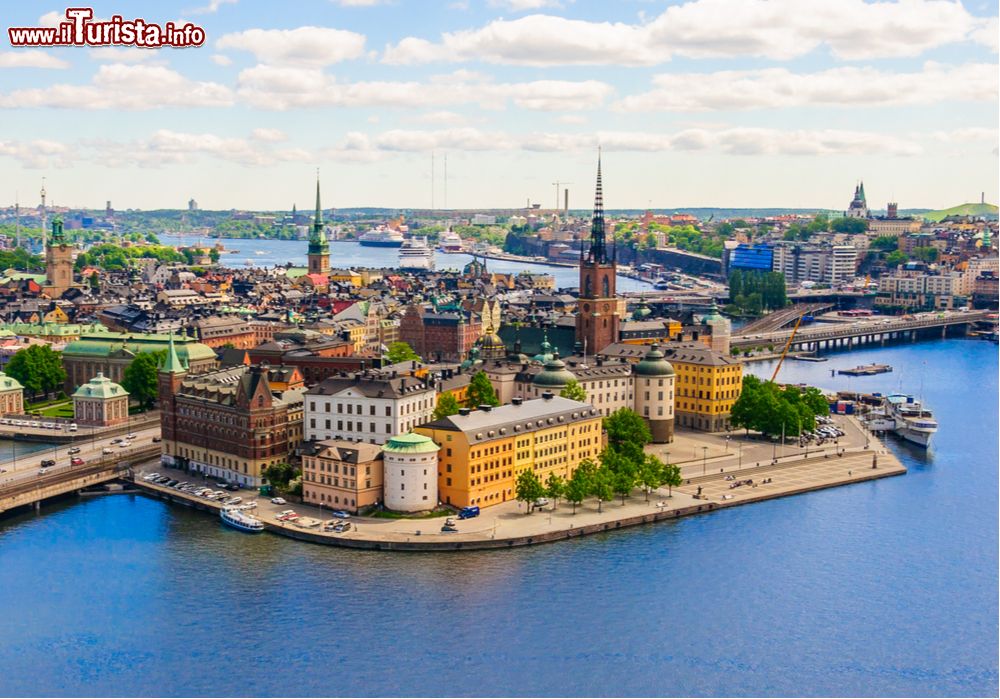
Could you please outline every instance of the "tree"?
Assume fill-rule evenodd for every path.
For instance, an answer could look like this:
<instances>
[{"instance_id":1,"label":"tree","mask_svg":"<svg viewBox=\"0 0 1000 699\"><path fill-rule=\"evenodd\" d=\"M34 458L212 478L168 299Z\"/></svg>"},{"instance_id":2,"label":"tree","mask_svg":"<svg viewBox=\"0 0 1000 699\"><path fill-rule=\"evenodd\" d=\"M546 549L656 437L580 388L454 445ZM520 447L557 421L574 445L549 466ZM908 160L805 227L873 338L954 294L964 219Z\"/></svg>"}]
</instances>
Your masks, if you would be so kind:
<instances>
[{"instance_id":1,"label":"tree","mask_svg":"<svg viewBox=\"0 0 1000 699\"><path fill-rule=\"evenodd\" d=\"M410 361L421 361L421 358L417 355L409 344L405 342L399 341L390 344L386 353L386 361L390 364L395 364Z\"/></svg>"},{"instance_id":2,"label":"tree","mask_svg":"<svg viewBox=\"0 0 1000 699\"><path fill-rule=\"evenodd\" d=\"M833 221L831 225L831 230L835 232L854 234L865 233L868 229L868 223L865 219L850 217L841 217Z\"/></svg>"},{"instance_id":3,"label":"tree","mask_svg":"<svg viewBox=\"0 0 1000 699\"><path fill-rule=\"evenodd\" d=\"M581 402L587 402L587 397L586 392L576 379L571 379L560 392L560 396L569 399Z\"/></svg>"},{"instance_id":4,"label":"tree","mask_svg":"<svg viewBox=\"0 0 1000 699\"><path fill-rule=\"evenodd\" d=\"M123 375L122 386L130 395L131 399L135 400L145 409L149 409L158 396L158 373L159 365L166 355L166 350L156 352L142 352L137 355L126 368Z\"/></svg>"},{"instance_id":5,"label":"tree","mask_svg":"<svg viewBox=\"0 0 1000 699\"><path fill-rule=\"evenodd\" d=\"M19 381L26 391L30 393L33 398L41 393L46 395L65 383L67 376L62 364L60 353L53 351L49 345L32 345L15 353L8 363L6 369L6 373Z\"/></svg>"},{"instance_id":6,"label":"tree","mask_svg":"<svg viewBox=\"0 0 1000 699\"><path fill-rule=\"evenodd\" d=\"M652 436L644 419L636 412L628 408L620 408L604 419L603 424L608 434L608 443L609 447L620 453L627 454L633 463L637 463L642 457L644 447L652 441Z\"/></svg>"},{"instance_id":7,"label":"tree","mask_svg":"<svg viewBox=\"0 0 1000 699\"><path fill-rule=\"evenodd\" d=\"M457 414L460 408L459 404L453 393L449 391L445 391L439 395L436 407L432 415L432 419L439 420L445 417Z\"/></svg>"},{"instance_id":8,"label":"tree","mask_svg":"<svg viewBox=\"0 0 1000 699\"><path fill-rule=\"evenodd\" d=\"M284 462L280 462L265 468L262 474L270 484L282 489L287 488L288 484L296 475L296 469L290 464Z\"/></svg>"},{"instance_id":9,"label":"tree","mask_svg":"<svg viewBox=\"0 0 1000 699\"><path fill-rule=\"evenodd\" d=\"M89 285L92 291L99 292L100 288L100 277L98 272L94 271L89 278Z\"/></svg>"},{"instance_id":10,"label":"tree","mask_svg":"<svg viewBox=\"0 0 1000 699\"><path fill-rule=\"evenodd\" d=\"M590 495L598 499L598 511L602 512L602 503L611 499L615 493L615 476L606 466L600 466L594 473L590 481Z\"/></svg>"},{"instance_id":11,"label":"tree","mask_svg":"<svg viewBox=\"0 0 1000 699\"><path fill-rule=\"evenodd\" d=\"M906 263L909 259L906 254L899 250L891 251L886 257L885 260L887 267L893 268Z\"/></svg>"},{"instance_id":12,"label":"tree","mask_svg":"<svg viewBox=\"0 0 1000 699\"><path fill-rule=\"evenodd\" d=\"M639 457L639 461L634 461L635 454L622 452L609 445L600 455L602 467L607 469L612 475L610 484L615 494L621 496L623 506L627 496L635 486L639 469L644 457Z\"/></svg>"},{"instance_id":13,"label":"tree","mask_svg":"<svg viewBox=\"0 0 1000 699\"><path fill-rule=\"evenodd\" d=\"M487 376L484 371L479 371L472 378L469 385L467 402L470 407L477 407L480 405L499 406L500 402L494 389Z\"/></svg>"},{"instance_id":14,"label":"tree","mask_svg":"<svg viewBox=\"0 0 1000 699\"><path fill-rule=\"evenodd\" d=\"M545 495L553 501L553 510L559 498L563 497L567 484L563 478L555 473L551 473L546 481Z\"/></svg>"},{"instance_id":15,"label":"tree","mask_svg":"<svg viewBox=\"0 0 1000 699\"><path fill-rule=\"evenodd\" d=\"M645 491L645 498L648 503L650 492L663 485L664 472L665 466L661 460L654 455L648 454L643 460L638 470L637 477L639 484L642 485Z\"/></svg>"},{"instance_id":16,"label":"tree","mask_svg":"<svg viewBox=\"0 0 1000 699\"><path fill-rule=\"evenodd\" d=\"M515 487L515 495L517 500L525 502L526 506L526 514L530 514L532 510L534 502L545 495L546 490L537 476L532 469L525 469L517 476Z\"/></svg>"},{"instance_id":17,"label":"tree","mask_svg":"<svg viewBox=\"0 0 1000 699\"><path fill-rule=\"evenodd\" d=\"M666 464L663 469L661 485L668 485L668 497L672 497L672 487L680 486L683 482L680 467L675 464Z\"/></svg>"},{"instance_id":18,"label":"tree","mask_svg":"<svg viewBox=\"0 0 1000 699\"><path fill-rule=\"evenodd\" d=\"M565 499L573 505L573 514L575 515L576 507L581 504L591 491L591 482L597 469L596 463L589 459L583 459L574 471L570 479L566 484L564 495Z\"/></svg>"}]
</instances>

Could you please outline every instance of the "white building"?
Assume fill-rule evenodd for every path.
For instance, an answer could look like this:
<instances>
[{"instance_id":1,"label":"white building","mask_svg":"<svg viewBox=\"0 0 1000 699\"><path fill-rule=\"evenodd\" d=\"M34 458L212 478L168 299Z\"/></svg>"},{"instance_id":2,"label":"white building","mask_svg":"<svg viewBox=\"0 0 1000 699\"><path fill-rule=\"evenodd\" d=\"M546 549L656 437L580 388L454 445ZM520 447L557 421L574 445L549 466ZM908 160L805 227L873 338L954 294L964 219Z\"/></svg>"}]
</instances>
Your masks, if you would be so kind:
<instances>
[{"instance_id":1,"label":"white building","mask_svg":"<svg viewBox=\"0 0 1000 699\"><path fill-rule=\"evenodd\" d=\"M304 436L305 440L322 440L337 439L383 445L392 437L408 432L417 425L429 421L436 406L436 390L415 377L387 377L375 374L360 373L329 378L309 389L305 395Z\"/></svg>"},{"instance_id":2,"label":"white building","mask_svg":"<svg viewBox=\"0 0 1000 699\"><path fill-rule=\"evenodd\" d=\"M391 438L383 448L384 473L383 480L383 502L388 509L401 512L415 512L434 509L438 503L438 454L440 447L429 437L412 432Z\"/></svg>"}]
</instances>

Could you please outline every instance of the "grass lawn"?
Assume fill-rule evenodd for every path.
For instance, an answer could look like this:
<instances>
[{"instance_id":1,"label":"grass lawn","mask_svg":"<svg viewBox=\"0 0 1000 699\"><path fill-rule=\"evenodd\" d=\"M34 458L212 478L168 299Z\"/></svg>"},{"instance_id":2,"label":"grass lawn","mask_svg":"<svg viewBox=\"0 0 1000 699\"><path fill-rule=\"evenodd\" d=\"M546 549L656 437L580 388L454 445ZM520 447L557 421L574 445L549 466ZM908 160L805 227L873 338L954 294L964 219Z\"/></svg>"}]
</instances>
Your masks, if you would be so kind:
<instances>
[{"instance_id":1,"label":"grass lawn","mask_svg":"<svg viewBox=\"0 0 1000 699\"><path fill-rule=\"evenodd\" d=\"M450 509L440 509L427 513L423 513L415 515L411 515L407 513L394 512L390 511L376 511L366 515L375 518L398 519L427 519L448 516L454 516L455 512Z\"/></svg>"},{"instance_id":2,"label":"grass lawn","mask_svg":"<svg viewBox=\"0 0 1000 699\"><path fill-rule=\"evenodd\" d=\"M74 416L73 403L70 401L68 402L52 405L45 408L40 411L43 416L61 418L73 418Z\"/></svg>"}]
</instances>

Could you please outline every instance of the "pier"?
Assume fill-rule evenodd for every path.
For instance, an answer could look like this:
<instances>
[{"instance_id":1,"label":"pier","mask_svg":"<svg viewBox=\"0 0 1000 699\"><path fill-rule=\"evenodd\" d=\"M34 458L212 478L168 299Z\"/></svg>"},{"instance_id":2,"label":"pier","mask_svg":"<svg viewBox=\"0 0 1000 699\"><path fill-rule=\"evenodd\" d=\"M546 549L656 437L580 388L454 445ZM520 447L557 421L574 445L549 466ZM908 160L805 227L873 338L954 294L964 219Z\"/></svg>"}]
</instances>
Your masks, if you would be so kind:
<instances>
[{"instance_id":1,"label":"pier","mask_svg":"<svg viewBox=\"0 0 1000 699\"><path fill-rule=\"evenodd\" d=\"M839 369L836 374L851 376L866 376L892 372L893 368L889 365L873 363L869 365L863 365L848 369Z\"/></svg>"}]
</instances>

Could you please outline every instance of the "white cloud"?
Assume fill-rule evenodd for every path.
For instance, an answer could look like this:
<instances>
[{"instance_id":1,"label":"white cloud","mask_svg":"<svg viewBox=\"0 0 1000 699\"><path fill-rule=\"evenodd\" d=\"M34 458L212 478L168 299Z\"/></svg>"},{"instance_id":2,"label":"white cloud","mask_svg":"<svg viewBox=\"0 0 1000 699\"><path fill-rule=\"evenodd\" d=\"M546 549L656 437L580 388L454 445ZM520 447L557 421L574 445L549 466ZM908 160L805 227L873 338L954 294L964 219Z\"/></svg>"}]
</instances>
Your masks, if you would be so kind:
<instances>
[{"instance_id":1,"label":"white cloud","mask_svg":"<svg viewBox=\"0 0 1000 699\"><path fill-rule=\"evenodd\" d=\"M60 23L68 21L64 13L53 11L51 11L39 17L38 26L45 27L57 27Z\"/></svg>"},{"instance_id":2,"label":"white cloud","mask_svg":"<svg viewBox=\"0 0 1000 699\"><path fill-rule=\"evenodd\" d=\"M254 29L224 35L216 41L217 49L234 49L252 52L259 61L270 64L315 66L323 66L360 57L364 51L365 37L354 32L322 27L305 26L290 30L274 30Z\"/></svg>"},{"instance_id":3,"label":"white cloud","mask_svg":"<svg viewBox=\"0 0 1000 699\"><path fill-rule=\"evenodd\" d=\"M558 0L489 0L490 7L497 7L506 9L515 12L540 9L547 7L562 7L562 3Z\"/></svg>"},{"instance_id":4,"label":"white cloud","mask_svg":"<svg viewBox=\"0 0 1000 699\"><path fill-rule=\"evenodd\" d=\"M5 52L0 52L0 68L31 68L64 69L71 65L67 62L57 58L41 50L28 49Z\"/></svg>"},{"instance_id":5,"label":"white cloud","mask_svg":"<svg viewBox=\"0 0 1000 699\"><path fill-rule=\"evenodd\" d=\"M494 83L475 74L454 74L445 79L432 79L430 83L412 82L369 82L341 83L317 68L305 68L258 65L240 72L237 93L242 100L254 107L278 110L320 106L365 107L377 106L398 108L419 107L439 107L462 104L474 104L487 109L502 108L509 102L528 110L571 110L591 109L601 106L613 92L610 85L596 81L560 81L550 80L521 83Z\"/></svg>"},{"instance_id":6,"label":"white cloud","mask_svg":"<svg viewBox=\"0 0 1000 699\"><path fill-rule=\"evenodd\" d=\"M8 157L18 161L23 167L36 169L54 167L64 167L72 163L74 151L62 143L44 139L38 139L26 142L10 141L0 141L0 157Z\"/></svg>"},{"instance_id":7,"label":"white cloud","mask_svg":"<svg viewBox=\"0 0 1000 699\"><path fill-rule=\"evenodd\" d=\"M577 125L587 123L587 118L582 115L576 114L563 114L555 118L558 123Z\"/></svg>"},{"instance_id":8,"label":"white cloud","mask_svg":"<svg viewBox=\"0 0 1000 699\"><path fill-rule=\"evenodd\" d=\"M227 87L214 83L193 81L168 68L161 66L111 64L100 66L89 85L56 84L43 88L31 88L15 90L0 96L0 108L41 108L144 110L165 107L211 107L228 106L233 103L232 91Z\"/></svg>"},{"instance_id":9,"label":"white cloud","mask_svg":"<svg viewBox=\"0 0 1000 699\"><path fill-rule=\"evenodd\" d=\"M208 5L189 10L190 13L195 14L208 14L217 12L223 4L236 4L239 0L209 0Z\"/></svg>"},{"instance_id":10,"label":"white cloud","mask_svg":"<svg viewBox=\"0 0 1000 699\"><path fill-rule=\"evenodd\" d=\"M998 51L998 44L1000 44L1000 24L997 17L983 19L981 26L971 36L972 40L989 48L996 54Z\"/></svg>"},{"instance_id":11,"label":"white cloud","mask_svg":"<svg viewBox=\"0 0 1000 699\"><path fill-rule=\"evenodd\" d=\"M465 116L455 112L443 110L441 111L427 112L416 117L417 121L434 124L447 125L458 125L463 124L467 121Z\"/></svg>"},{"instance_id":12,"label":"white cloud","mask_svg":"<svg viewBox=\"0 0 1000 699\"><path fill-rule=\"evenodd\" d=\"M931 138L938 141L951 144L956 143L983 142L996 142L1000 133L996 128L970 127L964 127L946 131L937 131L929 134Z\"/></svg>"},{"instance_id":13,"label":"white cloud","mask_svg":"<svg viewBox=\"0 0 1000 699\"><path fill-rule=\"evenodd\" d=\"M512 20L497 19L479 28L442 34L438 42L410 36L386 48L383 58L387 63L406 64L439 61L481 60L486 62L542 66L563 64L656 65L675 57L706 58L754 56L782 60L803 56L825 46L838 58L850 60L919 55L927 50L972 39L995 47L996 35L986 36L997 20L973 17L960 3L949 0L897 0L893 2L868 2L861 0L740 0L692 0L668 7L657 18L638 24L598 22L535 14Z\"/></svg>"},{"instance_id":14,"label":"white cloud","mask_svg":"<svg viewBox=\"0 0 1000 699\"><path fill-rule=\"evenodd\" d=\"M251 132L251 137L256 140L270 142L279 142L287 140L287 136L282 130L271 128L256 128Z\"/></svg>"},{"instance_id":15,"label":"white cloud","mask_svg":"<svg viewBox=\"0 0 1000 699\"><path fill-rule=\"evenodd\" d=\"M927 62L920 72L898 73L884 71L869 67L841 67L815 73L793 73L783 67L749 71L723 71L711 73L683 73L658 75L653 78L655 88L649 92L628 96L613 107L618 111L670 111L674 112L768 108L774 109L804 106L875 107L946 102L995 100L998 89L998 65L984 63L950 66Z\"/></svg>"},{"instance_id":16,"label":"white cloud","mask_svg":"<svg viewBox=\"0 0 1000 699\"><path fill-rule=\"evenodd\" d=\"M98 61L118 63L140 63L164 57L161 51L153 49L109 47L94 48L89 51L90 58Z\"/></svg>"},{"instance_id":17,"label":"white cloud","mask_svg":"<svg viewBox=\"0 0 1000 699\"><path fill-rule=\"evenodd\" d=\"M228 66L232 64L232 59L227 56L220 54L214 54L209 58L216 64L220 66Z\"/></svg>"},{"instance_id":18,"label":"white cloud","mask_svg":"<svg viewBox=\"0 0 1000 699\"><path fill-rule=\"evenodd\" d=\"M81 145L93 161L108 167L157 167L170 164L192 164L204 156L248 166L263 166L281 162L312 162L313 154L302 148L273 148L256 137L256 129L249 139L238 137L225 137L207 133L188 133L161 128L147 138L124 142L101 139L84 141Z\"/></svg>"}]
</instances>

